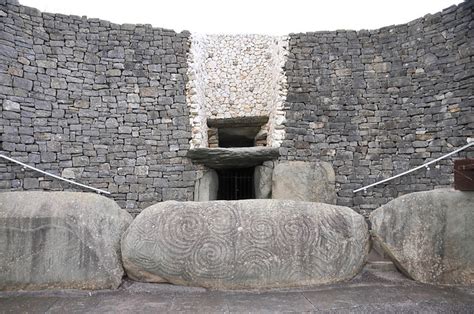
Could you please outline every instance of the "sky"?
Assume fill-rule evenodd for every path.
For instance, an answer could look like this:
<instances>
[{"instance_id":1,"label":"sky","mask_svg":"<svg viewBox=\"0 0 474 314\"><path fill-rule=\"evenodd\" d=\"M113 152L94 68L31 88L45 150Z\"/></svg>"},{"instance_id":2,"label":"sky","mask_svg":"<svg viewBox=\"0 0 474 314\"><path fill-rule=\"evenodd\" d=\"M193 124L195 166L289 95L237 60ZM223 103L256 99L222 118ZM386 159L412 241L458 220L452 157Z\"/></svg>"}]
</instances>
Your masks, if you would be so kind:
<instances>
[{"instance_id":1,"label":"sky","mask_svg":"<svg viewBox=\"0 0 474 314\"><path fill-rule=\"evenodd\" d=\"M36 8L44 12L68 14L98 18L116 23L150 24L156 27L172 29L177 31L188 30L192 32L207 34L226 33L230 34L251 33L274 35L283 35L291 33L302 32L347 29L357 30L364 29L374 29L391 25L405 23L430 13L436 13L447 7L462 2L461 0L302 0L141 0L126 1L122 0L20 0L21 4Z\"/></svg>"}]
</instances>

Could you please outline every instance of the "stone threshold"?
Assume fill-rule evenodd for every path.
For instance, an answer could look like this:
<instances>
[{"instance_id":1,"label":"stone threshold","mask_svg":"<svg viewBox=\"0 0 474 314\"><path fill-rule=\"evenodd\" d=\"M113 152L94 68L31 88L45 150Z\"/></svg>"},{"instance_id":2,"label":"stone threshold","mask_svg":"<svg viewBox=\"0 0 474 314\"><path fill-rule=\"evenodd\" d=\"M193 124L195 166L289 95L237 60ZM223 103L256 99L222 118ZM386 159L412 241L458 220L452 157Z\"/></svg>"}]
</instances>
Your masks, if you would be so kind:
<instances>
[{"instance_id":1,"label":"stone threshold","mask_svg":"<svg viewBox=\"0 0 474 314\"><path fill-rule=\"evenodd\" d=\"M187 154L187 157L191 159L196 163L202 164L211 168L217 169L232 168L246 168L256 166L265 161L275 159L279 157L279 148L265 147L240 147L236 148L200 148L190 149Z\"/></svg>"}]
</instances>

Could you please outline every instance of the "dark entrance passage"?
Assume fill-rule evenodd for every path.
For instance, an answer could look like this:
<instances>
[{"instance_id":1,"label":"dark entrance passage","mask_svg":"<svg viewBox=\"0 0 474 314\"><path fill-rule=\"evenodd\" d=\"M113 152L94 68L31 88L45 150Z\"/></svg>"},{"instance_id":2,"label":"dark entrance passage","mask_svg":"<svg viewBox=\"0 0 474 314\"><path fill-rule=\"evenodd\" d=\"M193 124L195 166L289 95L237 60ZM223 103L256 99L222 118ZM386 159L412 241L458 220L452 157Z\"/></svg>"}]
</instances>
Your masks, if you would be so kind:
<instances>
[{"instance_id":1,"label":"dark entrance passage","mask_svg":"<svg viewBox=\"0 0 474 314\"><path fill-rule=\"evenodd\" d=\"M254 168L229 169L218 170L219 187L218 188L218 200L228 200L251 199L255 198L254 187Z\"/></svg>"}]
</instances>

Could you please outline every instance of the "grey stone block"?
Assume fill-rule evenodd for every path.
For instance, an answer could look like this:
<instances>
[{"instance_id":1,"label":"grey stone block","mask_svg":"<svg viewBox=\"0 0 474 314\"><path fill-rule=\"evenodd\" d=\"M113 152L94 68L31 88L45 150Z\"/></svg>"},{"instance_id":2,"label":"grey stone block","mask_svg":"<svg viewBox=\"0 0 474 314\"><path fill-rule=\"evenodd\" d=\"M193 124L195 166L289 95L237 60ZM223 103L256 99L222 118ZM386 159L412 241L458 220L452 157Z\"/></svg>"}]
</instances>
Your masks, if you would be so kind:
<instances>
[{"instance_id":1,"label":"grey stone block","mask_svg":"<svg viewBox=\"0 0 474 314\"><path fill-rule=\"evenodd\" d=\"M37 60L36 63L38 67L46 68L48 69L52 69L57 68L57 63L55 61L49 60Z\"/></svg>"},{"instance_id":2,"label":"grey stone block","mask_svg":"<svg viewBox=\"0 0 474 314\"><path fill-rule=\"evenodd\" d=\"M158 94L158 89L155 87L141 87L140 90L140 96L143 97L158 97L159 93Z\"/></svg>"},{"instance_id":3,"label":"grey stone block","mask_svg":"<svg viewBox=\"0 0 474 314\"><path fill-rule=\"evenodd\" d=\"M3 110L8 111L14 111L19 112L20 110L20 104L16 102L9 100L4 100L3 103L2 108L3 106Z\"/></svg>"},{"instance_id":4,"label":"grey stone block","mask_svg":"<svg viewBox=\"0 0 474 314\"><path fill-rule=\"evenodd\" d=\"M217 200L218 189L219 185L217 172L213 169L209 169L202 174L195 182L194 195L194 201L208 201Z\"/></svg>"},{"instance_id":5,"label":"grey stone block","mask_svg":"<svg viewBox=\"0 0 474 314\"><path fill-rule=\"evenodd\" d=\"M254 172L254 183L255 199L267 199L271 198L272 188L273 163L271 168L263 165L261 166L256 166ZM265 162L268 163L270 162Z\"/></svg>"},{"instance_id":6,"label":"grey stone block","mask_svg":"<svg viewBox=\"0 0 474 314\"><path fill-rule=\"evenodd\" d=\"M108 128L118 128L119 125L117 119L115 118L108 118L105 122L105 126Z\"/></svg>"},{"instance_id":7,"label":"grey stone block","mask_svg":"<svg viewBox=\"0 0 474 314\"><path fill-rule=\"evenodd\" d=\"M132 133L132 127L130 126L120 126L118 129L118 131L119 133L128 134Z\"/></svg>"},{"instance_id":8,"label":"grey stone block","mask_svg":"<svg viewBox=\"0 0 474 314\"><path fill-rule=\"evenodd\" d=\"M14 77L13 80L13 87L23 89L27 91L31 91L33 87L33 82L30 80L22 78L16 77Z\"/></svg>"},{"instance_id":9,"label":"grey stone block","mask_svg":"<svg viewBox=\"0 0 474 314\"><path fill-rule=\"evenodd\" d=\"M35 189L39 188L39 182L38 178L25 178L23 181L23 188L26 189Z\"/></svg>"},{"instance_id":10,"label":"grey stone block","mask_svg":"<svg viewBox=\"0 0 474 314\"><path fill-rule=\"evenodd\" d=\"M56 160L56 153L52 152L42 152L41 155L41 161L44 162L52 162Z\"/></svg>"},{"instance_id":11,"label":"grey stone block","mask_svg":"<svg viewBox=\"0 0 474 314\"><path fill-rule=\"evenodd\" d=\"M89 164L89 157L85 156L80 156L76 157L72 157L72 163L74 167L88 166Z\"/></svg>"},{"instance_id":12,"label":"grey stone block","mask_svg":"<svg viewBox=\"0 0 474 314\"><path fill-rule=\"evenodd\" d=\"M163 201L170 200L186 200L188 199L187 194L187 189L183 188L168 188L166 187L162 189L162 193Z\"/></svg>"},{"instance_id":13,"label":"grey stone block","mask_svg":"<svg viewBox=\"0 0 474 314\"><path fill-rule=\"evenodd\" d=\"M67 87L67 83L65 79L63 78L58 78L55 77L51 78L51 88L58 89L66 89Z\"/></svg>"},{"instance_id":14,"label":"grey stone block","mask_svg":"<svg viewBox=\"0 0 474 314\"><path fill-rule=\"evenodd\" d=\"M273 171L272 182L272 199L284 199L325 203L332 204L336 204L335 179L335 174L331 164L324 162L315 163L315 162L291 161L287 162L281 162L276 165Z\"/></svg>"}]
</instances>

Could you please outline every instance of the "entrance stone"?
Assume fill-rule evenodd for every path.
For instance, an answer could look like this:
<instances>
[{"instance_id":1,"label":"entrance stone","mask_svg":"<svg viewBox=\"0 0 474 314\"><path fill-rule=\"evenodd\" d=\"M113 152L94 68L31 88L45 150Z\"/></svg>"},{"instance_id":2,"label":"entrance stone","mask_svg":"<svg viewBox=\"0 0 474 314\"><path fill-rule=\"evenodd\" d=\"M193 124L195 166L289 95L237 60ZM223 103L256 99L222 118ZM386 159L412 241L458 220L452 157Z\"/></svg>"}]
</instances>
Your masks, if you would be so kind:
<instances>
[{"instance_id":1,"label":"entrance stone","mask_svg":"<svg viewBox=\"0 0 474 314\"><path fill-rule=\"evenodd\" d=\"M171 201L159 203L143 210L132 223L123 236L122 247L124 266L129 277L152 282L165 280L174 284L206 287L213 289L232 289L286 287L293 287L331 283L350 279L360 271L366 260L369 247L369 235L365 219L350 208L328 204L282 200L242 200L238 201L182 202Z\"/></svg>"}]
</instances>

